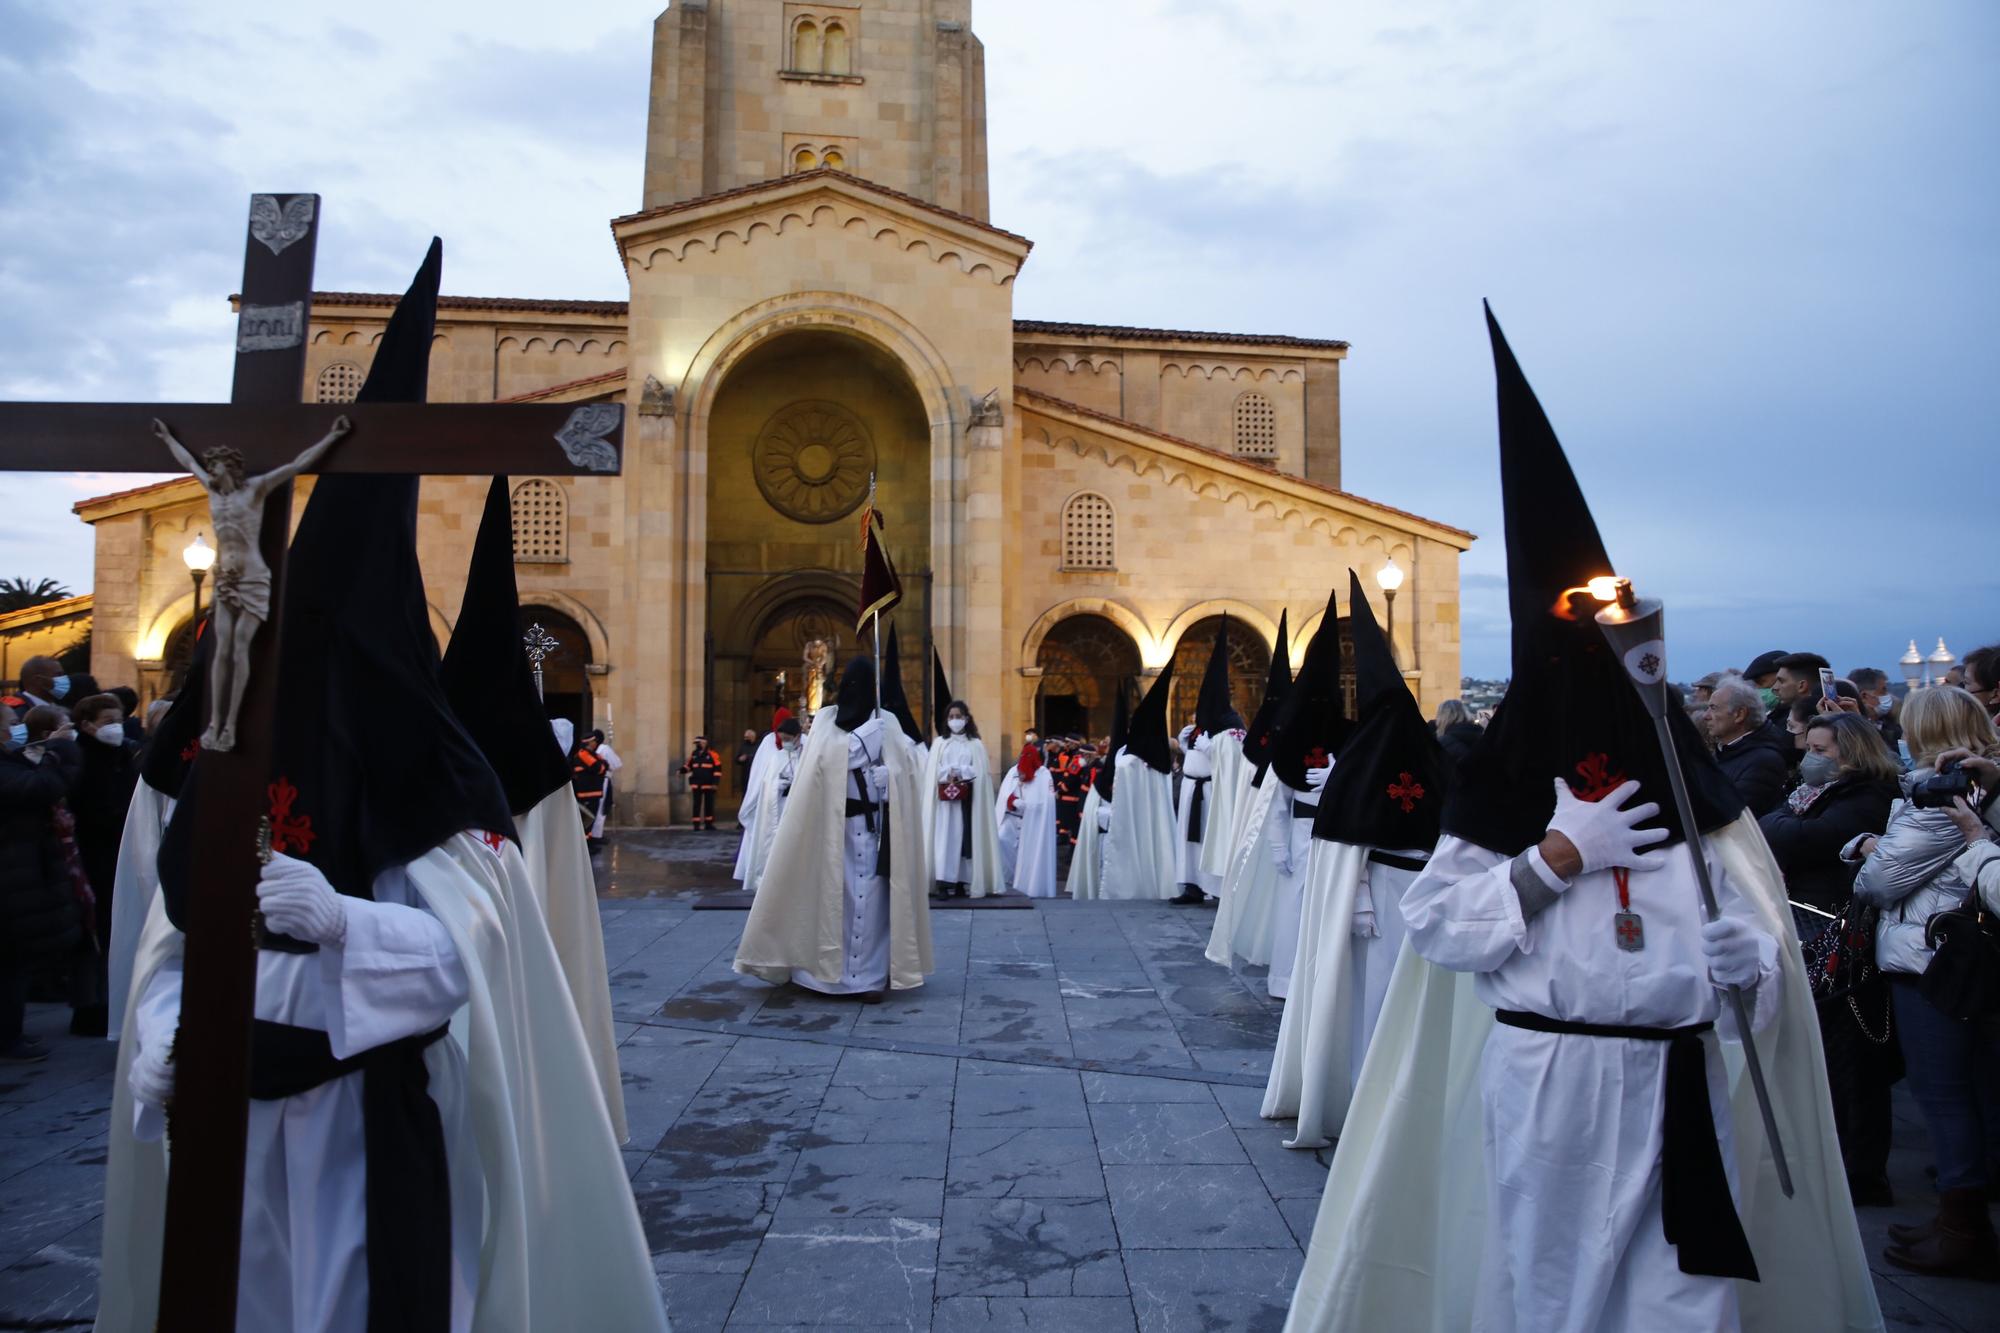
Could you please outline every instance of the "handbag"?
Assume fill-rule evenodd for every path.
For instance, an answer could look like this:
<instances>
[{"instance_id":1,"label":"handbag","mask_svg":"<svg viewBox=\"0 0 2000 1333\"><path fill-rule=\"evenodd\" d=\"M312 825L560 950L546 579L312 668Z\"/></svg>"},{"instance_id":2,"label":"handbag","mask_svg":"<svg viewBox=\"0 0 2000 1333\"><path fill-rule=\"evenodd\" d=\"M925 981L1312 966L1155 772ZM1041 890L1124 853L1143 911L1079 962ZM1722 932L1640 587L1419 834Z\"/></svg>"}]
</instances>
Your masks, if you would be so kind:
<instances>
[{"instance_id":1,"label":"handbag","mask_svg":"<svg viewBox=\"0 0 2000 1333\"><path fill-rule=\"evenodd\" d=\"M2000 923L1984 910L1975 889L1961 905L1935 914L1925 925L1925 940L1934 955L1917 983L1923 996L1943 1013L1966 1022L2000 1014Z\"/></svg>"},{"instance_id":2,"label":"handbag","mask_svg":"<svg viewBox=\"0 0 2000 1333\"><path fill-rule=\"evenodd\" d=\"M969 794L969 787L965 784L956 779L948 779L939 785L938 792L939 798L944 801L951 802L965 800Z\"/></svg>"},{"instance_id":3,"label":"handbag","mask_svg":"<svg viewBox=\"0 0 2000 1333\"><path fill-rule=\"evenodd\" d=\"M1807 979L1815 1002L1846 998L1879 978L1875 952L1875 936L1880 913L1876 906L1852 900L1812 936L1801 941Z\"/></svg>"}]
</instances>

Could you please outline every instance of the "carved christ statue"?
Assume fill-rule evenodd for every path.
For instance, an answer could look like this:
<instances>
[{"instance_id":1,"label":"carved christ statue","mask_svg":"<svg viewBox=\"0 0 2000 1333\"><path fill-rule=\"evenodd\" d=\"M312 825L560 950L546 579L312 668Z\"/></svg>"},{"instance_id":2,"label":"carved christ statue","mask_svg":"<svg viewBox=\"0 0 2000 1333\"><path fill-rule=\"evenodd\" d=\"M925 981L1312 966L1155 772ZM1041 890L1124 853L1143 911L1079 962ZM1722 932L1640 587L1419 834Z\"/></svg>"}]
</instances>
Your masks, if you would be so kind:
<instances>
[{"instance_id":1,"label":"carved christ statue","mask_svg":"<svg viewBox=\"0 0 2000 1333\"><path fill-rule=\"evenodd\" d=\"M234 449L220 446L206 451L199 463L158 418L152 422L153 432L206 490L217 544L211 631L215 635L209 676L209 722L200 744L214 751L233 750L236 723L247 684L251 644L271 611L272 574L259 549L265 501L271 491L314 465L351 428L347 416L339 416L325 436L291 461L256 477L246 477L243 457Z\"/></svg>"}]
</instances>

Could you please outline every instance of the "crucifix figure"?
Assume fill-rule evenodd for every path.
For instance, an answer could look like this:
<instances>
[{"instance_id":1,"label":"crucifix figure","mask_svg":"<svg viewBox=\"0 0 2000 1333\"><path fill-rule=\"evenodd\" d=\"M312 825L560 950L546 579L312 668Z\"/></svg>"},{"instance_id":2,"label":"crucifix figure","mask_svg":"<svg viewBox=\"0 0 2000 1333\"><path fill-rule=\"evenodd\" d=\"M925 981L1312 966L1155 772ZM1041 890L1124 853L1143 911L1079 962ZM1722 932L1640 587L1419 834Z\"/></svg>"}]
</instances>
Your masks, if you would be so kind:
<instances>
[{"instance_id":1,"label":"crucifix figure","mask_svg":"<svg viewBox=\"0 0 2000 1333\"><path fill-rule=\"evenodd\" d=\"M179 1037L174 1045L175 1106L172 1171L167 1181L157 1327L172 1333L234 1328L249 1095L249 1054L258 960L249 943L260 874L258 825L271 814L271 752L293 477L307 473L602 475L622 468L622 410L617 404L430 404L402 401L302 405L319 212L317 195L255 195L247 230L232 395L229 403L180 404L0 402L0 470L154 472L160 467L155 422L173 422L167 441L196 440L204 451L199 465L183 446L174 452L209 492L226 563L237 547L231 625L224 627L222 581L218 580L216 672L234 667L224 703L210 714L216 741L198 759L201 789L191 833L203 865L186 907ZM300 457L284 442L319 439Z\"/></svg>"},{"instance_id":2,"label":"crucifix figure","mask_svg":"<svg viewBox=\"0 0 2000 1333\"><path fill-rule=\"evenodd\" d=\"M255 477L246 477L243 455L226 445L207 449L198 463L160 418L153 419L152 431L206 490L218 548L212 606L211 632L215 634L209 679L209 722L201 744L214 752L234 749L236 727L250 668L250 649L258 630L271 614L272 574L259 549L264 506L271 492L311 467L351 429L347 416L340 416L322 438L291 461Z\"/></svg>"}]
</instances>

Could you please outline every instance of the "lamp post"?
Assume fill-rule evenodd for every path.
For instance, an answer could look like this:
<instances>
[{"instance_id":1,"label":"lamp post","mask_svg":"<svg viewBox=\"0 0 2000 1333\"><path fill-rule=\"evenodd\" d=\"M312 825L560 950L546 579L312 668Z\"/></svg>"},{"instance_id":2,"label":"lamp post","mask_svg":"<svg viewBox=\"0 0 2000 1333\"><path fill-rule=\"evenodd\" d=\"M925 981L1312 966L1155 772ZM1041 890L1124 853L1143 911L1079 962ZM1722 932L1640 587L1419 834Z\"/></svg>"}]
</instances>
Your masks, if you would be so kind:
<instances>
[{"instance_id":1,"label":"lamp post","mask_svg":"<svg viewBox=\"0 0 2000 1333\"><path fill-rule=\"evenodd\" d=\"M1898 661L1908 690L1913 691L1918 688L1924 672L1924 656L1911 639L1905 654Z\"/></svg>"},{"instance_id":2,"label":"lamp post","mask_svg":"<svg viewBox=\"0 0 2000 1333\"><path fill-rule=\"evenodd\" d=\"M1941 635L1936 648L1926 660L1929 680L1933 683L1940 683L1957 661L1956 655L1948 650Z\"/></svg>"},{"instance_id":3,"label":"lamp post","mask_svg":"<svg viewBox=\"0 0 2000 1333\"><path fill-rule=\"evenodd\" d=\"M198 624L201 613L201 600L202 588L206 575L215 562L217 554L215 549L207 544L203 535L199 531L183 551L183 560L190 572L194 587L194 622Z\"/></svg>"},{"instance_id":4,"label":"lamp post","mask_svg":"<svg viewBox=\"0 0 2000 1333\"><path fill-rule=\"evenodd\" d=\"M1391 558L1376 572L1375 579L1386 598L1386 632L1392 658L1398 661L1395 643L1394 602L1396 594L1404 582L1405 574Z\"/></svg>"}]
</instances>

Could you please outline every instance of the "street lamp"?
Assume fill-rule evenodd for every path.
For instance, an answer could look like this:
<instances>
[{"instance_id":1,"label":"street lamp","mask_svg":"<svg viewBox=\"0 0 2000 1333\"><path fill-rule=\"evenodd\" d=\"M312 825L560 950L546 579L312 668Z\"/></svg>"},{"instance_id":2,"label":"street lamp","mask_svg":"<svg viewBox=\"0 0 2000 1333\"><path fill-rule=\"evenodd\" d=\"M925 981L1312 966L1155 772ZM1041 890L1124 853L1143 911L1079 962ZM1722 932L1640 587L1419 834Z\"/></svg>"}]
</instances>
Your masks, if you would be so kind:
<instances>
[{"instance_id":1,"label":"street lamp","mask_svg":"<svg viewBox=\"0 0 2000 1333\"><path fill-rule=\"evenodd\" d=\"M1914 690L1918 687L1924 671L1924 657L1912 639L1899 662L1908 690Z\"/></svg>"},{"instance_id":2,"label":"street lamp","mask_svg":"<svg viewBox=\"0 0 2000 1333\"><path fill-rule=\"evenodd\" d=\"M1394 614L1394 600L1397 592L1404 582L1405 574L1391 558L1376 572L1375 579L1385 595L1387 612L1387 637L1393 659L1395 655Z\"/></svg>"},{"instance_id":3,"label":"street lamp","mask_svg":"<svg viewBox=\"0 0 2000 1333\"><path fill-rule=\"evenodd\" d=\"M1927 665L1932 669L1930 674L1933 681L1940 682L1957 661L1956 656L1948 650L1941 635L1936 648L1927 659Z\"/></svg>"},{"instance_id":4,"label":"street lamp","mask_svg":"<svg viewBox=\"0 0 2000 1333\"><path fill-rule=\"evenodd\" d=\"M194 587L194 622L199 623L201 611L201 595L204 579L217 558L216 548L209 546L199 531L194 538L183 550L183 559L192 576Z\"/></svg>"}]
</instances>

